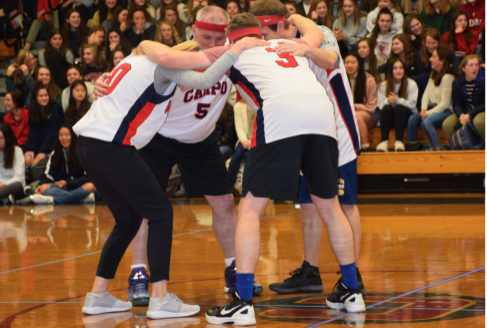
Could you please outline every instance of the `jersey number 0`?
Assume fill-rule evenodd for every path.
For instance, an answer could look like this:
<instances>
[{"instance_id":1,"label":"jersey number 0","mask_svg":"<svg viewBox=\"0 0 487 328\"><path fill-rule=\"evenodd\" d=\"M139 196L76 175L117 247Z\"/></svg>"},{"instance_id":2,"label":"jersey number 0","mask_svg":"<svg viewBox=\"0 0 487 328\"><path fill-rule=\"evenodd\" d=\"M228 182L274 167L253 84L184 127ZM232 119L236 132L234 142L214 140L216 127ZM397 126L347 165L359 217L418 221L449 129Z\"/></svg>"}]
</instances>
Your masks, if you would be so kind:
<instances>
[{"instance_id":1,"label":"jersey number 0","mask_svg":"<svg viewBox=\"0 0 487 328\"><path fill-rule=\"evenodd\" d=\"M105 95L107 95L111 94L122 78L129 72L131 68L131 64L127 63L124 63L116 67L116 71L112 71L110 76L108 80L107 79L106 84L110 85L109 89L106 91ZM117 72L122 71L119 73ZM113 84L112 82L113 79Z\"/></svg>"},{"instance_id":2,"label":"jersey number 0","mask_svg":"<svg viewBox=\"0 0 487 328\"><path fill-rule=\"evenodd\" d=\"M278 57L288 60L287 61L281 60L276 60L276 63L280 66L287 68L291 68L299 66L298 65L298 64L294 57L291 54L287 53L280 53L279 52ZM269 52L275 52L273 48L267 48L265 49Z\"/></svg>"}]
</instances>

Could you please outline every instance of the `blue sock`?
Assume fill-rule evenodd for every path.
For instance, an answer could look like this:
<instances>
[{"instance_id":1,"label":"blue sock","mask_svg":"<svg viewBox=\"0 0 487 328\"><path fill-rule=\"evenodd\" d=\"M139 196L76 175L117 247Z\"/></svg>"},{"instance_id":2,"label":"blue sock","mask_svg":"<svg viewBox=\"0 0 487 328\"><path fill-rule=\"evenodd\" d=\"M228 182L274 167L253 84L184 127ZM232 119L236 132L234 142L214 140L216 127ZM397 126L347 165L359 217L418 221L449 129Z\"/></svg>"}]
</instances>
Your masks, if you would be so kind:
<instances>
[{"instance_id":1,"label":"blue sock","mask_svg":"<svg viewBox=\"0 0 487 328\"><path fill-rule=\"evenodd\" d=\"M241 298L246 301L251 301L252 299L253 292L254 274L241 274L237 273L236 275L237 285L237 291Z\"/></svg>"},{"instance_id":2,"label":"blue sock","mask_svg":"<svg viewBox=\"0 0 487 328\"><path fill-rule=\"evenodd\" d=\"M340 267L342 278L343 283L350 289L358 289L357 275L356 271L356 267L355 263L352 263L348 265L340 266Z\"/></svg>"}]
</instances>

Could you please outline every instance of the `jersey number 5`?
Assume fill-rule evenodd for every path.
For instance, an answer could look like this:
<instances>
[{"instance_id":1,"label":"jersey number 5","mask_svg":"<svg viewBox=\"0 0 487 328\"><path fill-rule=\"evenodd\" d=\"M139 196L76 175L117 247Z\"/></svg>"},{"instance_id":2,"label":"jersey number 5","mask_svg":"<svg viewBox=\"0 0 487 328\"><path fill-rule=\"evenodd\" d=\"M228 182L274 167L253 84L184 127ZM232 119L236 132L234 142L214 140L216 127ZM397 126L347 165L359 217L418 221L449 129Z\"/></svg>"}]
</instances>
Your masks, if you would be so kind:
<instances>
[{"instance_id":1,"label":"jersey number 5","mask_svg":"<svg viewBox=\"0 0 487 328\"><path fill-rule=\"evenodd\" d=\"M116 67L116 71L112 71L110 76L108 80L107 79L106 84L110 85L109 89L105 92L105 96L111 94L122 78L129 72L131 68L131 64L127 63L123 63L123 64ZM117 72L122 71L119 73Z\"/></svg>"},{"instance_id":2,"label":"jersey number 5","mask_svg":"<svg viewBox=\"0 0 487 328\"><path fill-rule=\"evenodd\" d=\"M280 66L287 68L291 68L299 66L298 65L297 61L295 59L291 54L287 53L278 53L280 54L276 54L281 58L285 59L288 61L280 60L276 60L276 63ZM265 49L269 52L275 52L273 48L267 48Z\"/></svg>"},{"instance_id":3,"label":"jersey number 5","mask_svg":"<svg viewBox=\"0 0 487 328\"><path fill-rule=\"evenodd\" d=\"M208 112L208 108L210 108L211 104L203 103L198 103L196 112L197 112L194 116L198 119L202 119L207 116Z\"/></svg>"}]
</instances>

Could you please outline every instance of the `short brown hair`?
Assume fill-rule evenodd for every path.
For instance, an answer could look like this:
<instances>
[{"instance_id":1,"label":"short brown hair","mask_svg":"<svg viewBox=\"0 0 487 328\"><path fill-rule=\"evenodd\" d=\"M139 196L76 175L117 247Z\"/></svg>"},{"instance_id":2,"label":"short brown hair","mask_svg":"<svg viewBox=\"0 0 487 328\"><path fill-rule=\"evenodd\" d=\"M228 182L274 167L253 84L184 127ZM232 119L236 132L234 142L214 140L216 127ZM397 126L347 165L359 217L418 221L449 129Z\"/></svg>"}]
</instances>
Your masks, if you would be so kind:
<instances>
[{"instance_id":1,"label":"short brown hair","mask_svg":"<svg viewBox=\"0 0 487 328\"><path fill-rule=\"evenodd\" d=\"M238 14L233 17L229 23L229 24L226 30L228 36L228 33L238 30L246 28L255 27L261 28L261 24L259 20L252 14L248 13L241 13L243 14ZM260 35L253 34L247 36L252 36L260 38L262 37Z\"/></svg>"},{"instance_id":2,"label":"short brown hair","mask_svg":"<svg viewBox=\"0 0 487 328\"><path fill-rule=\"evenodd\" d=\"M248 12L256 16L276 15L281 17L285 17L288 15L288 11L285 5L278 0L257 0L250 8ZM277 31L277 24L271 24L273 25L268 25L271 30ZM286 19L284 22L285 29L288 29L290 25L289 21Z\"/></svg>"}]
</instances>

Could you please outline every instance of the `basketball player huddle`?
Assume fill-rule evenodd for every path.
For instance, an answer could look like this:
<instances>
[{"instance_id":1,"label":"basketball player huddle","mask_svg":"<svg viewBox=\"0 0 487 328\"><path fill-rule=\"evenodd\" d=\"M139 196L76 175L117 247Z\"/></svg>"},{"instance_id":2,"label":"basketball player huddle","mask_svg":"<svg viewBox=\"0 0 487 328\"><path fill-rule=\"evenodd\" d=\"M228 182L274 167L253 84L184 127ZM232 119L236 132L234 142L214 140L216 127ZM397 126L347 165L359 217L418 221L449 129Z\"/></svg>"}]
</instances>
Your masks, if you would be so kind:
<instances>
[{"instance_id":1,"label":"basketball player huddle","mask_svg":"<svg viewBox=\"0 0 487 328\"><path fill-rule=\"evenodd\" d=\"M360 144L351 91L335 37L329 29L296 14L286 19L287 9L279 0L257 0L248 13L236 15L231 21L225 11L213 5L199 10L193 30L194 39L173 48L146 40L116 67L97 81L94 92L96 100L87 114L75 125L74 130L79 136L78 155L81 164L111 210L116 223L103 248L92 291L87 294L83 310L87 315L130 310L133 305L148 305L147 317L154 319L189 316L200 312L199 306L187 304L168 291L169 269L171 252L173 211L165 192L173 165L178 164L188 197L205 197L213 210L213 229L225 256L225 292L233 294L233 301L226 306L209 309L206 313L207 322L214 324L256 325L252 297L263 292L262 286L253 280L260 252L260 220L270 199L294 200L297 194L302 209L304 242L308 245L303 266L282 283L271 284L268 288L279 293L298 293L324 290L318 268L319 246L324 223L342 274L327 302L329 308L351 312L364 312L364 288L358 269L361 227L357 203L357 159ZM237 217L227 172L218 147L214 128L224 106L232 84L256 115L250 149L246 160L242 194ZM129 280L129 302L120 301L108 293L108 281L113 279L121 259L130 245L132 256L132 273ZM150 279L146 269L147 259L151 270ZM195 90L188 98L187 88ZM193 69L206 69L202 74ZM148 291L149 280L153 291ZM200 48L200 52L188 51Z\"/></svg>"}]
</instances>

